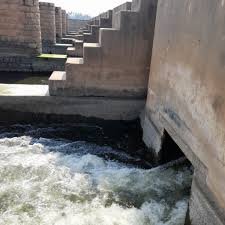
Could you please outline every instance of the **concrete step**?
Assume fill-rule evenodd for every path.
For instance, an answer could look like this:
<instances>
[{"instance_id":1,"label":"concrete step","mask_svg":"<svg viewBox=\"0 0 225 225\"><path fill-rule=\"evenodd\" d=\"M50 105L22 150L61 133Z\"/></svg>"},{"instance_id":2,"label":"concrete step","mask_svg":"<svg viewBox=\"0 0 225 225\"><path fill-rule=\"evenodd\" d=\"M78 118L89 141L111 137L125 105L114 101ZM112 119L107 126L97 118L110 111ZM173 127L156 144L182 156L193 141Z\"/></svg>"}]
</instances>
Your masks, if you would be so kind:
<instances>
[{"instance_id":1,"label":"concrete step","mask_svg":"<svg viewBox=\"0 0 225 225\"><path fill-rule=\"evenodd\" d=\"M74 58L71 57L67 58L66 65L80 65L84 64L84 62L83 58L76 58L78 57Z\"/></svg>"},{"instance_id":2,"label":"concrete step","mask_svg":"<svg viewBox=\"0 0 225 225\"><path fill-rule=\"evenodd\" d=\"M90 33L86 33L82 34L84 35L84 39L83 37L84 42L91 43L97 43L99 39L99 31L100 27L95 25L92 25L91 27L91 31Z\"/></svg>"},{"instance_id":3,"label":"concrete step","mask_svg":"<svg viewBox=\"0 0 225 225\"><path fill-rule=\"evenodd\" d=\"M84 47L87 48L97 48L101 47L99 43L84 43Z\"/></svg>"},{"instance_id":4,"label":"concrete step","mask_svg":"<svg viewBox=\"0 0 225 225\"><path fill-rule=\"evenodd\" d=\"M101 18L100 21L100 27L103 28L111 28L112 26L112 18Z\"/></svg>"},{"instance_id":5,"label":"concrete step","mask_svg":"<svg viewBox=\"0 0 225 225\"><path fill-rule=\"evenodd\" d=\"M79 33L80 31L82 34L85 33L89 33L89 30L85 29L80 29Z\"/></svg>"},{"instance_id":6,"label":"concrete step","mask_svg":"<svg viewBox=\"0 0 225 225\"><path fill-rule=\"evenodd\" d=\"M75 43L83 43L84 41L83 40L73 39L73 45L75 45Z\"/></svg>"},{"instance_id":7,"label":"concrete step","mask_svg":"<svg viewBox=\"0 0 225 225\"><path fill-rule=\"evenodd\" d=\"M58 93L64 90L66 85L66 72L64 71L54 71L50 77L49 80L49 93L51 96L55 96L59 94Z\"/></svg>"},{"instance_id":8,"label":"concrete step","mask_svg":"<svg viewBox=\"0 0 225 225\"><path fill-rule=\"evenodd\" d=\"M68 35L76 35L78 33L76 32L69 32Z\"/></svg>"},{"instance_id":9,"label":"concrete step","mask_svg":"<svg viewBox=\"0 0 225 225\"><path fill-rule=\"evenodd\" d=\"M71 96L100 96L132 98L145 98L146 96L149 71L149 66L150 50L152 45L151 40L151 36L154 32L155 13L149 14L149 9L155 1L143 0L146 5L140 4L140 0L135 0L135 11L121 11L115 14L117 18L115 22L118 27L113 27L117 29L104 28L100 29L100 43L84 43L83 48L83 58L68 58L66 63L67 91ZM84 40L84 35L77 35L75 39ZM149 18L150 23L148 24L142 22L145 18ZM154 10L156 9L156 5L154 5Z\"/></svg>"},{"instance_id":10,"label":"concrete step","mask_svg":"<svg viewBox=\"0 0 225 225\"><path fill-rule=\"evenodd\" d=\"M92 25L91 28L91 34L94 34L98 32L101 27L97 25Z\"/></svg>"},{"instance_id":11,"label":"concrete step","mask_svg":"<svg viewBox=\"0 0 225 225\"><path fill-rule=\"evenodd\" d=\"M71 55L74 57L83 57L83 42L84 44L83 40L79 40L75 39L73 41L73 46L75 49L75 55Z\"/></svg>"},{"instance_id":12,"label":"concrete step","mask_svg":"<svg viewBox=\"0 0 225 225\"><path fill-rule=\"evenodd\" d=\"M75 47L70 47L68 48L67 49L67 56L70 57L76 57L76 51Z\"/></svg>"},{"instance_id":13,"label":"concrete step","mask_svg":"<svg viewBox=\"0 0 225 225\"><path fill-rule=\"evenodd\" d=\"M46 54L61 54L65 55L68 47L72 47L74 45L70 44L66 44L58 43L54 45L42 45L42 52Z\"/></svg>"},{"instance_id":14,"label":"concrete step","mask_svg":"<svg viewBox=\"0 0 225 225\"><path fill-rule=\"evenodd\" d=\"M62 38L60 43L65 44L73 44L73 38L65 37L66 38Z\"/></svg>"},{"instance_id":15,"label":"concrete step","mask_svg":"<svg viewBox=\"0 0 225 225\"><path fill-rule=\"evenodd\" d=\"M84 63L89 65L92 64L92 65L95 64L97 65L101 63L102 62L98 59L101 57L101 47L99 43L84 43L83 49L83 53Z\"/></svg>"},{"instance_id":16,"label":"concrete step","mask_svg":"<svg viewBox=\"0 0 225 225\"><path fill-rule=\"evenodd\" d=\"M84 37L83 34L78 34L80 35L75 35L75 39L82 40L83 40Z\"/></svg>"}]
</instances>

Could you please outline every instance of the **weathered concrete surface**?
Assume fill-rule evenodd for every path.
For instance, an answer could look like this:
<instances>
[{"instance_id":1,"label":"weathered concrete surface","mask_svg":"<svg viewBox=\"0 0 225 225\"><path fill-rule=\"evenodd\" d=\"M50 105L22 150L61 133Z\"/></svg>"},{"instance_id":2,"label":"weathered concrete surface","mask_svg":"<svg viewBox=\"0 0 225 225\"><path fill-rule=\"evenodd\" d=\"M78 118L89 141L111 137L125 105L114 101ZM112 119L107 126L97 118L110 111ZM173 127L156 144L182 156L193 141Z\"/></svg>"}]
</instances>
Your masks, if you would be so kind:
<instances>
[{"instance_id":1,"label":"weathered concrete surface","mask_svg":"<svg viewBox=\"0 0 225 225\"><path fill-rule=\"evenodd\" d=\"M85 35L85 33L83 33L84 37L84 42L91 43L98 43L99 41L99 32L100 28L112 28L112 21L113 11L111 10L106 11L108 12L103 13L98 16L94 18L93 19L94 24L89 26L90 32L90 34L89 35Z\"/></svg>"},{"instance_id":2,"label":"weathered concrete surface","mask_svg":"<svg viewBox=\"0 0 225 225\"><path fill-rule=\"evenodd\" d=\"M89 25L88 28L89 26L89 31L91 30L90 27L91 26L99 26L104 28L105 27L112 27L112 20L113 14L113 10L109 10L105 12L100 14L97 16L88 21L87 25ZM121 8L120 12L122 10Z\"/></svg>"},{"instance_id":3,"label":"weathered concrete surface","mask_svg":"<svg viewBox=\"0 0 225 225\"><path fill-rule=\"evenodd\" d=\"M144 107L144 100L135 100L103 98L71 98L57 97L49 96L48 91L48 85L5 85L1 84L0 87L0 113L6 111L15 112L15 116L18 113L33 113L35 117L36 114L50 115L71 116L82 116L88 118L95 118L107 120L123 120L127 121L137 119L140 112Z\"/></svg>"},{"instance_id":4,"label":"weathered concrete surface","mask_svg":"<svg viewBox=\"0 0 225 225\"><path fill-rule=\"evenodd\" d=\"M74 58L68 58L66 65L66 86L57 93L56 94L55 89L53 94L67 96L105 96L116 97L139 98L145 98L147 93L147 87L149 72L149 60L151 57L151 52L154 33L155 18L156 14L157 2L156 0L135 0L132 2L133 6L132 11L122 11L117 14L120 22L118 27L111 29L100 29L100 44L92 43L84 43L84 56L82 60ZM51 90L53 80L50 84L50 94Z\"/></svg>"},{"instance_id":5,"label":"weathered concrete surface","mask_svg":"<svg viewBox=\"0 0 225 225\"><path fill-rule=\"evenodd\" d=\"M36 55L41 53L41 37L40 18L39 5L38 0L28 1L29 0L23 1L13 0L7 1L9 0L1 0L0 7L0 55Z\"/></svg>"},{"instance_id":6,"label":"weathered concrete surface","mask_svg":"<svg viewBox=\"0 0 225 225\"><path fill-rule=\"evenodd\" d=\"M43 49L45 45L49 46L56 44L56 33L55 14L55 5L51 3L40 2L39 4L40 12L40 17L41 31L42 43Z\"/></svg>"},{"instance_id":7,"label":"weathered concrete surface","mask_svg":"<svg viewBox=\"0 0 225 225\"><path fill-rule=\"evenodd\" d=\"M70 57L77 57L77 55L78 55L76 50L75 47L70 47L68 48L67 49L67 56Z\"/></svg>"},{"instance_id":8,"label":"weathered concrete surface","mask_svg":"<svg viewBox=\"0 0 225 225\"><path fill-rule=\"evenodd\" d=\"M72 44L68 44L56 43L58 44L50 45L43 45L43 53L52 54L66 54L67 52L67 48L74 46Z\"/></svg>"},{"instance_id":9,"label":"weathered concrete surface","mask_svg":"<svg viewBox=\"0 0 225 225\"><path fill-rule=\"evenodd\" d=\"M65 10L62 10L62 36L65 37L67 33L67 29L66 28L67 24L66 19L67 21L66 12Z\"/></svg>"},{"instance_id":10,"label":"weathered concrete surface","mask_svg":"<svg viewBox=\"0 0 225 225\"><path fill-rule=\"evenodd\" d=\"M56 31L56 35L57 41L61 39L62 37L62 11L61 7L55 7L55 17Z\"/></svg>"},{"instance_id":11,"label":"weathered concrete surface","mask_svg":"<svg viewBox=\"0 0 225 225\"><path fill-rule=\"evenodd\" d=\"M225 178L225 116L225 78L224 74L225 62L225 58L224 54L225 50L225 5L224 1L198 0L159 0L158 7L153 51L146 112L142 122L144 131L144 140L149 147L155 150L155 156L160 156L163 139L163 134L165 130L169 133L176 142L185 153L194 166L196 171L195 181L200 185L198 189L193 182L192 199L190 203L190 213L192 225L203 225L207 224L212 225L225 224ZM204 173L199 173L200 168L205 167ZM207 190L207 195L198 190Z\"/></svg>"},{"instance_id":12,"label":"weathered concrete surface","mask_svg":"<svg viewBox=\"0 0 225 225\"><path fill-rule=\"evenodd\" d=\"M80 28L78 32L75 36L74 44L75 50L75 54L72 54L73 57L83 57L83 43L98 43L99 41L99 33L101 28L109 28L116 27L116 23L112 21L117 17L119 18L118 14L122 11L126 11L131 10L131 2L127 2L117 7L112 10L108 10L107 12L102 13L88 21L86 27L88 28ZM120 20L117 20L118 23L120 23Z\"/></svg>"},{"instance_id":13,"label":"weathered concrete surface","mask_svg":"<svg viewBox=\"0 0 225 225\"><path fill-rule=\"evenodd\" d=\"M74 49L73 49L74 51L72 53L72 57L83 57L83 47L84 41L75 39L74 42ZM70 57L70 53L68 51L70 49L67 49L67 53L69 53L68 56L69 57Z\"/></svg>"},{"instance_id":14,"label":"weathered concrete surface","mask_svg":"<svg viewBox=\"0 0 225 225\"><path fill-rule=\"evenodd\" d=\"M112 14L113 14L112 17L112 27L117 27L116 22L117 24L117 14L121 12L122 11L127 11L131 10L131 7L132 3L130 2L125 2L125 3L118 6L119 7L114 8Z\"/></svg>"},{"instance_id":15,"label":"weathered concrete surface","mask_svg":"<svg viewBox=\"0 0 225 225\"><path fill-rule=\"evenodd\" d=\"M76 57L83 57L83 44L86 43L98 43L99 41L99 32L100 28L112 28L112 10L108 10L107 12L103 13L89 21L88 24L88 29L90 30L86 30L86 28L80 28L78 32L74 37L75 38L73 42L75 43L73 43L75 50L73 51L72 52L69 48L68 50L69 56Z\"/></svg>"}]
</instances>

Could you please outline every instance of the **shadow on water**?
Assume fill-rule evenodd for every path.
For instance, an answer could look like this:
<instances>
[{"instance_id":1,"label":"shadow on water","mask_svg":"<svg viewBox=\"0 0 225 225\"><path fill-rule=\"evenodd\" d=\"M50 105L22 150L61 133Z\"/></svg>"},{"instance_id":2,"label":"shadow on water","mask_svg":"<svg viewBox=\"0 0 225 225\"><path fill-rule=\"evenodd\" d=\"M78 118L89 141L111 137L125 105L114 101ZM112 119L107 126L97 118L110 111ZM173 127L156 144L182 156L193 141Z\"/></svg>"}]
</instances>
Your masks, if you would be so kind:
<instances>
[{"instance_id":1,"label":"shadow on water","mask_svg":"<svg viewBox=\"0 0 225 225\"><path fill-rule=\"evenodd\" d=\"M51 123L46 126L46 123L27 125L22 124L10 125L4 125L0 126L0 137L8 137L8 138L24 136L29 136L36 139L48 139L58 141L58 145L62 140L64 145L67 141L69 148L57 149L57 151L63 151L63 154L74 154L71 150L73 146L76 148L85 144L86 148L82 151L89 150L88 145L91 145L92 153L93 154L108 160L113 160L134 165L138 167L147 169L152 168L151 160L151 156L148 152L142 140L142 136L141 129L139 125L139 121L127 122L114 122L110 123L105 123L96 125L83 123L62 123L57 124Z\"/></svg>"}]
</instances>

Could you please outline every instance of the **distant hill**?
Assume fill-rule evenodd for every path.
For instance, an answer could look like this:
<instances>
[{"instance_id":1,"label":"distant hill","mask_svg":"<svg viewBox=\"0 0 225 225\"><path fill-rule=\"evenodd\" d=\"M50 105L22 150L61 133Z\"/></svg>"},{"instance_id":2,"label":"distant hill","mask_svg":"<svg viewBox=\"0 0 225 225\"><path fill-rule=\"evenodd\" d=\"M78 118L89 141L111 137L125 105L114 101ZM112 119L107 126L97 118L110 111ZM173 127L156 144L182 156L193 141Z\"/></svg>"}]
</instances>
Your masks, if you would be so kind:
<instances>
[{"instance_id":1,"label":"distant hill","mask_svg":"<svg viewBox=\"0 0 225 225\"><path fill-rule=\"evenodd\" d=\"M88 15L85 15L81 13L71 12L68 13L70 19L74 19L85 20L89 20L92 18Z\"/></svg>"}]
</instances>

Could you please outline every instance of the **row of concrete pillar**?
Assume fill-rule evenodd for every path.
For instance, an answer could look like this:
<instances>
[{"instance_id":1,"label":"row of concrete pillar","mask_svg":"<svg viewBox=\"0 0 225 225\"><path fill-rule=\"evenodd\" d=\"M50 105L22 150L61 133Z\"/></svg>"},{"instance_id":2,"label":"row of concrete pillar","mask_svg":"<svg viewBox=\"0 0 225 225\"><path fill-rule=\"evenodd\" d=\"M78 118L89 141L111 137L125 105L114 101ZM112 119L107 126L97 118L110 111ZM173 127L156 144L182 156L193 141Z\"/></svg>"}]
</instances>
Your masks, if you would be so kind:
<instances>
[{"instance_id":1,"label":"row of concrete pillar","mask_svg":"<svg viewBox=\"0 0 225 225\"><path fill-rule=\"evenodd\" d=\"M1 0L0 25L0 49L1 55L39 55L42 51L42 44L55 44L58 38L60 39L67 34L68 30L68 16L65 10L63 10L59 7L55 7L55 4L49 3L40 2L37 0L27 1L9 0L11 1Z\"/></svg>"}]
</instances>

